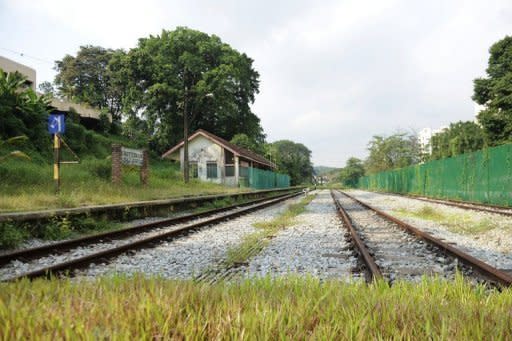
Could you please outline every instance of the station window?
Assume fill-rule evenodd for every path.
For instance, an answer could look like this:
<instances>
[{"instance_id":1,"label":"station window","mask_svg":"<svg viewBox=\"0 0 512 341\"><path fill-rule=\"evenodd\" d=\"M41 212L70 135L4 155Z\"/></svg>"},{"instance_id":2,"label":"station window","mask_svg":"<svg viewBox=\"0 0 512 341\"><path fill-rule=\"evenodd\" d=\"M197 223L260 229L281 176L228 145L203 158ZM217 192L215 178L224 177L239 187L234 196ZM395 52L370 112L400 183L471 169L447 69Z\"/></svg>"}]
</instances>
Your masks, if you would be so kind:
<instances>
[{"instance_id":1,"label":"station window","mask_svg":"<svg viewBox=\"0 0 512 341\"><path fill-rule=\"evenodd\" d=\"M235 174L235 167L232 165L226 165L225 168L225 176L228 177L233 177Z\"/></svg>"},{"instance_id":2,"label":"station window","mask_svg":"<svg viewBox=\"0 0 512 341\"><path fill-rule=\"evenodd\" d=\"M214 162L207 162L207 178L216 178L218 177L217 172L217 162L213 161Z\"/></svg>"}]
</instances>

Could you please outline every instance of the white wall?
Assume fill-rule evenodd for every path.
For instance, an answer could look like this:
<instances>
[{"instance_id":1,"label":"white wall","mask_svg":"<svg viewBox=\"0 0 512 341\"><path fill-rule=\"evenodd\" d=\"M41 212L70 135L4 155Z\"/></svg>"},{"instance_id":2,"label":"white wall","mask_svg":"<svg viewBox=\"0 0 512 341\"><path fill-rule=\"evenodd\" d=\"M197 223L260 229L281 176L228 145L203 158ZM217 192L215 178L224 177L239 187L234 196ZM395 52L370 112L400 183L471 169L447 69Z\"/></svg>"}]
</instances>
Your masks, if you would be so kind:
<instances>
[{"instance_id":1,"label":"white wall","mask_svg":"<svg viewBox=\"0 0 512 341\"><path fill-rule=\"evenodd\" d=\"M190 141L188 146L189 150L189 161L196 161L198 164L198 178L203 181L209 181L217 183L222 183L224 168L224 155L222 147L214 143L210 140L200 135ZM207 179L207 161L217 161L217 179ZM180 147L180 159L181 165L183 165L184 155L184 149Z\"/></svg>"}]
</instances>

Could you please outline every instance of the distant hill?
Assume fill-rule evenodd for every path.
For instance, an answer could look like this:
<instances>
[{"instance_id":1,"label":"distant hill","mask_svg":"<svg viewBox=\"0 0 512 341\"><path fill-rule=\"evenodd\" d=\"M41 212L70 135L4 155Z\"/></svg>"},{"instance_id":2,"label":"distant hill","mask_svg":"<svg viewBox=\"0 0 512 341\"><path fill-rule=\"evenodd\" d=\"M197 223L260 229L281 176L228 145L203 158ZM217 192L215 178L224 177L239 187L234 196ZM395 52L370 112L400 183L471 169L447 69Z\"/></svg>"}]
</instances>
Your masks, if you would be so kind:
<instances>
[{"instance_id":1,"label":"distant hill","mask_svg":"<svg viewBox=\"0 0 512 341\"><path fill-rule=\"evenodd\" d=\"M327 175L329 174L336 173L341 169L339 168L324 166L314 166L314 172L318 175Z\"/></svg>"}]
</instances>

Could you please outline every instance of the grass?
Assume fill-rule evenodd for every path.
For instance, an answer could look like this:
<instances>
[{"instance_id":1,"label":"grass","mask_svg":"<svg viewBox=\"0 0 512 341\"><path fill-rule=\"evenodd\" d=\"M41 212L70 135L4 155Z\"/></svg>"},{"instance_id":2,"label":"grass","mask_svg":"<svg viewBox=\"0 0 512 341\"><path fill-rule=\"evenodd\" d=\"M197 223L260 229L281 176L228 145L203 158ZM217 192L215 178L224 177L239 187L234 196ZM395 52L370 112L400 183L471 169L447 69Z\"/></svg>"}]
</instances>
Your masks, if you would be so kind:
<instances>
[{"instance_id":1,"label":"grass","mask_svg":"<svg viewBox=\"0 0 512 341\"><path fill-rule=\"evenodd\" d=\"M475 219L475 217L469 213L451 214L447 214L439 210L425 204L424 206L416 210L409 210L404 208L400 208L392 212L395 214L404 217L412 217L437 222L447 227L452 232L464 234L479 234L493 229L497 226L491 219L487 218Z\"/></svg>"},{"instance_id":2,"label":"grass","mask_svg":"<svg viewBox=\"0 0 512 341\"><path fill-rule=\"evenodd\" d=\"M275 218L269 221L253 223L253 225L258 228L258 231L244 237L240 244L227 250L227 256L223 266L230 267L246 263L248 259L256 255L267 245L269 240L277 234L280 230L293 225L296 223L296 217L305 211L308 204L314 199L316 195L307 195L298 203L290 205L285 211Z\"/></svg>"},{"instance_id":3,"label":"grass","mask_svg":"<svg viewBox=\"0 0 512 341\"><path fill-rule=\"evenodd\" d=\"M241 339L264 340L288 339L293 340L316 339L326 340L351 339L357 340L380 339L447 339L451 340L512 339L511 307L512 303L512 289L505 289L501 292L472 286L459 277L453 282L436 279L425 279L419 284L398 282L391 287L381 281L370 285L335 281L320 281L313 278L288 277L275 279L265 278L257 280L209 285L190 281L175 281L137 276L133 278L119 277L107 277L91 281L49 280L22 281L0 285L0 339Z\"/></svg>"},{"instance_id":4,"label":"grass","mask_svg":"<svg viewBox=\"0 0 512 341\"><path fill-rule=\"evenodd\" d=\"M119 185L113 185L110 178L111 170L110 160L86 159L77 165L63 165L61 172L61 191L60 195L55 195L52 174L53 170L51 165L44 163L30 162L12 159L0 164L0 212L76 207L90 205L118 203L176 197L190 195L232 193L240 190L219 185L197 181L192 181L186 186L181 179L181 174L177 166L168 162L151 160L149 183L147 187L143 187L140 183L138 171L134 169L124 168L123 184Z\"/></svg>"}]
</instances>

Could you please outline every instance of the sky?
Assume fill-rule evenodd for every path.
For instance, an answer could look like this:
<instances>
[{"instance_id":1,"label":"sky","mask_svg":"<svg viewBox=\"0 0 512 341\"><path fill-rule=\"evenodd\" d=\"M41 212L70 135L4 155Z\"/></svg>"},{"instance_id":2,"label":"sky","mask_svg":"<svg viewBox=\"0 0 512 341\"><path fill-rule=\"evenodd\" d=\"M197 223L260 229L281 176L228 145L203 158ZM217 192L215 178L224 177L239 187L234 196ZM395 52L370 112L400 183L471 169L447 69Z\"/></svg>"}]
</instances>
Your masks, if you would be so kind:
<instances>
[{"instance_id":1,"label":"sky","mask_svg":"<svg viewBox=\"0 0 512 341\"><path fill-rule=\"evenodd\" d=\"M269 142L286 139L302 143L312 151L312 160L315 165L342 167L349 157L367 157L367 145L373 135L388 135L398 131L418 131L426 127L436 128L460 120L474 120L476 106L471 99L474 79L485 76L489 46L512 33L512 0L465 1L451 0L372 0L323 1L287 0L280 1L194 0L177 1L153 0L136 1L98 0L79 1L63 0L0 0L0 55L37 69L37 82L52 81L55 76L54 61L62 59L66 54L75 55L81 45L97 45L107 48L134 48L139 38L158 35L162 29L171 30L178 26L185 26L218 36L232 47L254 59L254 67L260 74L260 92L251 108L260 119Z\"/></svg>"}]
</instances>

